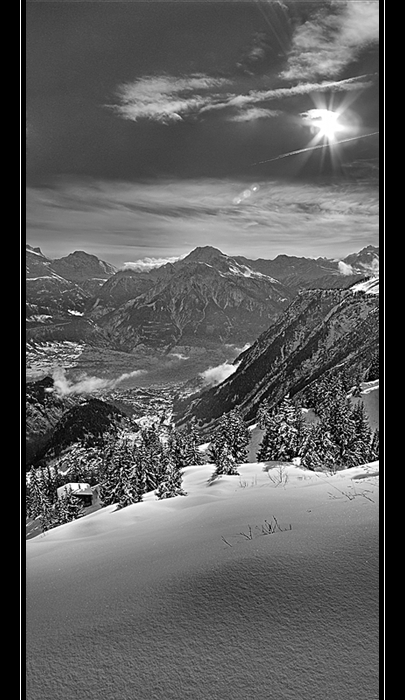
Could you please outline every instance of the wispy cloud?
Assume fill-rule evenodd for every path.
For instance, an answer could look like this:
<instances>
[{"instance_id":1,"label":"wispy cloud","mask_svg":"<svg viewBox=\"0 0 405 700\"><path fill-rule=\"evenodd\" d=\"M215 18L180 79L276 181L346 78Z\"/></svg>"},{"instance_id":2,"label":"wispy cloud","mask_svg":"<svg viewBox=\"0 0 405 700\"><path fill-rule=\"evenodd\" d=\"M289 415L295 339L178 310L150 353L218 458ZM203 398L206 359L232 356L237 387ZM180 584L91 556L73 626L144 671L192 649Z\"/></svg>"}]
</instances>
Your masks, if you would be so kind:
<instances>
[{"instance_id":1,"label":"wispy cloud","mask_svg":"<svg viewBox=\"0 0 405 700\"><path fill-rule=\"evenodd\" d=\"M67 378L64 369L60 368L54 371L53 376L54 386L45 390L48 392L55 392L58 396L63 396L75 394L91 394L101 390L112 389L125 380L144 374L145 370L136 370L128 373L124 373L115 379L103 379L92 376L84 375L79 381L72 381Z\"/></svg>"},{"instance_id":2,"label":"wispy cloud","mask_svg":"<svg viewBox=\"0 0 405 700\"><path fill-rule=\"evenodd\" d=\"M296 81L335 77L341 72L343 68L353 61L364 47L378 41L379 35L379 3L374 0L357 2L338 0L340 1L323 4L316 9L312 17L296 28L287 67L281 74L282 79Z\"/></svg>"},{"instance_id":3,"label":"wispy cloud","mask_svg":"<svg viewBox=\"0 0 405 700\"><path fill-rule=\"evenodd\" d=\"M137 271L145 271L145 272L169 263L173 263L186 256L174 256L163 258L156 258L146 257L142 259L136 260L132 262L124 262L123 269L131 269Z\"/></svg>"},{"instance_id":4,"label":"wispy cloud","mask_svg":"<svg viewBox=\"0 0 405 700\"><path fill-rule=\"evenodd\" d=\"M340 258L378 240L379 222L379 198L378 187L349 180L347 184L322 185L272 181L247 182L219 179L190 179L139 183L113 182L75 183L61 182L57 189L29 189L27 193L27 242L40 248L47 257L60 257L78 249L84 250L118 266L128 261L162 264L186 254L199 245L212 245L230 254L270 258L282 253L309 256L326 255ZM250 197L243 196L248 190Z\"/></svg>"},{"instance_id":5,"label":"wispy cloud","mask_svg":"<svg viewBox=\"0 0 405 700\"><path fill-rule=\"evenodd\" d=\"M221 101L214 102L201 108L201 112L206 112L215 110L235 107L241 109L250 105L255 104L279 100L298 95L303 95L318 92L337 92L363 89L370 86L372 76L365 74L342 80L314 82L307 82L288 87L273 88L268 90L252 90L245 94L235 94Z\"/></svg>"},{"instance_id":6,"label":"wispy cloud","mask_svg":"<svg viewBox=\"0 0 405 700\"><path fill-rule=\"evenodd\" d=\"M139 119L148 119L167 124L173 122L180 121L188 114L192 112L197 113L212 101L218 98L217 90L227 85L229 81L227 79L210 77L202 74L197 74L184 77L179 77L167 75L153 76L146 76L131 83L125 83L118 88L117 93L120 103L116 105L107 105L123 118L135 121Z\"/></svg>"},{"instance_id":7,"label":"wispy cloud","mask_svg":"<svg viewBox=\"0 0 405 700\"><path fill-rule=\"evenodd\" d=\"M245 122L254 121L258 119L264 119L277 117L283 114L283 112L279 110L270 110L263 108L252 107L247 109L246 110L234 115L230 115L228 118L229 121L238 122Z\"/></svg>"},{"instance_id":8,"label":"wispy cloud","mask_svg":"<svg viewBox=\"0 0 405 700\"><path fill-rule=\"evenodd\" d=\"M194 118L216 112L224 111L224 116L234 121L247 121L252 119L278 116L280 110L270 110L264 105L272 101L277 101L300 95L329 91L337 92L363 89L371 84L369 75L362 75L342 80L311 82L307 82L287 87L278 87L265 90L252 89L244 92L239 89L239 85L231 80L200 75L192 76L187 77L163 76L149 76L120 86L117 91L119 104L105 105L122 118L134 121L145 119L165 124L181 121L191 116ZM262 105L254 111L251 105Z\"/></svg>"}]
</instances>

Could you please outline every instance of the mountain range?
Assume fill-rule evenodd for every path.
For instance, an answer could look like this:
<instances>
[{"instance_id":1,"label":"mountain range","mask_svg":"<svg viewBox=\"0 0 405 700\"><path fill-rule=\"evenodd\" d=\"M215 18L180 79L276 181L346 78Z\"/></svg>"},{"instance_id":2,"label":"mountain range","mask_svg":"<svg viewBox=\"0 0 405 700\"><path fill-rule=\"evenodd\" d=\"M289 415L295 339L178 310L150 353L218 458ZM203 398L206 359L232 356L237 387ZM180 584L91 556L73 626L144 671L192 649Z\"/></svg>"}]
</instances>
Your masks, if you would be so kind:
<instances>
[{"instance_id":1,"label":"mountain range","mask_svg":"<svg viewBox=\"0 0 405 700\"><path fill-rule=\"evenodd\" d=\"M129 352L138 347L165 352L176 346L212 348L225 343L240 345L252 342L283 314L301 290L312 288L345 288L375 271L378 263L378 248L371 246L349 256L342 261L285 256L278 256L273 260L252 260L239 256L229 256L210 246L198 247L184 258L146 272L133 269L117 270L112 265L82 251L77 251L63 258L51 260L43 255L40 249L27 245L26 256L27 282L27 339L36 342L51 340L72 340Z\"/></svg>"}]
</instances>

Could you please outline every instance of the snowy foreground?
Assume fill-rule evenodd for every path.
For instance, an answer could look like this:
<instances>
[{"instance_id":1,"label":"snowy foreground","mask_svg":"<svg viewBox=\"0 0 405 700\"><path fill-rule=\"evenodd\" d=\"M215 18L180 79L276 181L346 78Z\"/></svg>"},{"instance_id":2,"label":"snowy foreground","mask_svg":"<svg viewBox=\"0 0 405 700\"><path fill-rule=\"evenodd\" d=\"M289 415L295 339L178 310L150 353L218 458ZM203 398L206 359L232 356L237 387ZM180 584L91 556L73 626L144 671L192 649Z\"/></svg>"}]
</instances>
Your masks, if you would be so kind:
<instances>
[{"instance_id":1,"label":"snowy foreground","mask_svg":"<svg viewBox=\"0 0 405 700\"><path fill-rule=\"evenodd\" d=\"M372 700L378 697L378 461L333 475L309 472L292 465L283 467L253 463L240 467L240 477L225 476L209 485L213 465L186 468L183 483L187 496L157 502L152 492L142 502L117 511L113 505L27 541L27 700Z\"/></svg>"}]
</instances>

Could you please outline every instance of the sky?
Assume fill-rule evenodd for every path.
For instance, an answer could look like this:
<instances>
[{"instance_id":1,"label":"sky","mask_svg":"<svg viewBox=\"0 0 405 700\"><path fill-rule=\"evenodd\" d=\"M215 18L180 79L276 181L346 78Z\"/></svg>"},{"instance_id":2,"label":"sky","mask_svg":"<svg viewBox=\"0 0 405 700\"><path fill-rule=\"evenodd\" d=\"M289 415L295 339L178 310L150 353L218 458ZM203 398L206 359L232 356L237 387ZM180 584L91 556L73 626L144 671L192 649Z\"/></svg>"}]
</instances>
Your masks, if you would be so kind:
<instances>
[{"instance_id":1,"label":"sky","mask_svg":"<svg viewBox=\"0 0 405 700\"><path fill-rule=\"evenodd\" d=\"M341 257L379 241L378 204L379 6L377 0L293 0L266 0L206 2L182 1L119 2L89 1L52 2L28 0L26 7L26 241L53 259L81 249L119 267L140 260L152 265L183 256L199 245L213 245L228 254L271 259L279 254Z\"/></svg>"}]
</instances>

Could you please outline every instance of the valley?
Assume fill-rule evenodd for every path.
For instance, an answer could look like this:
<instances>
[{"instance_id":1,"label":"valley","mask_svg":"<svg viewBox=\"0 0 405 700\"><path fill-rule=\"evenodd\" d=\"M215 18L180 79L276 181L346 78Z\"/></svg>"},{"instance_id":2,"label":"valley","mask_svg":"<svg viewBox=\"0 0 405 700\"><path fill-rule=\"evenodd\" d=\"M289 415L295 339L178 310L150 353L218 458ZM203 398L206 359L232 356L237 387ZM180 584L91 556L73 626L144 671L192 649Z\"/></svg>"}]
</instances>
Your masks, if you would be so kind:
<instances>
[{"instance_id":1,"label":"valley","mask_svg":"<svg viewBox=\"0 0 405 700\"><path fill-rule=\"evenodd\" d=\"M81 250L55 262L45 257L40 250L27 245L27 280L39 284L32 298L32 285L27 287L28 306L26 368L28 406L27 421L27 466L34 459L39 459L65 412L94 398L115 407L136 422L145 416L170 417L181 429L197 418L202 437L207 436L222 416L237 406L247 423L252 424L264 399L274 406L287 394L299 396L309 385L340 366L353 381L360 375L363 381L371 380L378 358L378 249L370 246L346 258L350 274L340 274L338 261L281 256L267 261L228 256L209 246L197 248L184 258L147 271L118 270ZM70 308L70 299L80 300L80 311ZM45 314L32 314L33 302L43 299L35 308ZM36 405L38 390L45 398Z\"/></svg>"}]
</instances>

